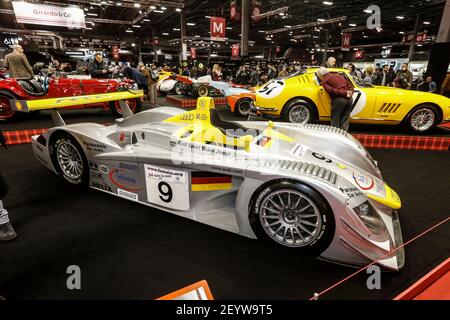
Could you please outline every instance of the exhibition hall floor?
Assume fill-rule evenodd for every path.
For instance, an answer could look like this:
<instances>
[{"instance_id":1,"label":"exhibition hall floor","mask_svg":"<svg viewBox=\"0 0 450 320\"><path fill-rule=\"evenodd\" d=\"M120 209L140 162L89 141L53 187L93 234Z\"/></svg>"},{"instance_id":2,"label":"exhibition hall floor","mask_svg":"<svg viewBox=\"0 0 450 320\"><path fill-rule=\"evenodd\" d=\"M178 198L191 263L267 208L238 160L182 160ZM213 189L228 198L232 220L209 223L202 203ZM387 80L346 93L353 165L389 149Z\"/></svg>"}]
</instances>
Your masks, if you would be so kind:
<instances>
[{"instance_id":1,"label":"exhibition hall floor","mask_svg":"<svg viewBox=\"0 0 450 320\"><path fill-rule=\"evenodd\" d=\"M10 299L153 299L203 279L207 280L216 299L307 299L353 273L355 269L336 265L275 247L264 242L249 239L87 188L74 187L49 172L33 157L30 144L12 146L0 153L1 170L12 187L4 202L20 238L8 243L0 243L0 294ZM405 242L448 217L450 205L449 152L385 150L370 150L380 167L385 179L399 194L404 205L400 212L403 236ZM324 295L319 299L392 299L450 255L450 226L447 222L406 247L406 265L400 273L382 273L381 290L369 291L366 287L367 274L363 272ZM66 286L68 265L78 265L81 269L81 290L69 291Z\"/></svg>"}]
</instances>

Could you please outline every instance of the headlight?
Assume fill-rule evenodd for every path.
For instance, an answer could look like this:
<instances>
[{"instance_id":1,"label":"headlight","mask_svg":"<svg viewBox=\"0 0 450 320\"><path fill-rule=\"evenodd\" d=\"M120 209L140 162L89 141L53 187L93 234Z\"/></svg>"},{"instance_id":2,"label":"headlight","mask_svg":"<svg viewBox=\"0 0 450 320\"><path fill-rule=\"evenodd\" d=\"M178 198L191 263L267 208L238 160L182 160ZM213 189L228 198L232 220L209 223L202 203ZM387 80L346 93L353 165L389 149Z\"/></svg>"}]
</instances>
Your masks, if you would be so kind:
<instances>
[{"instance_id":1,"label":"headlight","mask_svg":"<svg viewBox=\"0 0 450 320\"><path fill-rule=\"evenodd\" d=\"M386 232L386 227L382 219L370 203L371 202L367 201L358 206L353 208L355 212L363 222L373 233L378 235L382 234Z\"/></svg>"}]
</instances>

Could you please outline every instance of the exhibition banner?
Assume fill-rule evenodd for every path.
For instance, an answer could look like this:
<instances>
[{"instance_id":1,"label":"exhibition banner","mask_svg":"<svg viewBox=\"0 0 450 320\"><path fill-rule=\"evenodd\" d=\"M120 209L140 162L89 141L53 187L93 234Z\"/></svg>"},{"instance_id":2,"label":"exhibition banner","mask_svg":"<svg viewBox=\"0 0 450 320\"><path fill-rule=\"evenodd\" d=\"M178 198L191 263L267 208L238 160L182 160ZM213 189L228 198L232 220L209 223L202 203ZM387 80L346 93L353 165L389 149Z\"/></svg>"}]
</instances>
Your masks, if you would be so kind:
<instances>
[{"instance_id":1,"label":"exhibition banner","mask_svg":"<svg viewBox=\"0 0 450 320\"><path fill-rule=\"evenodd\" d=\"M191 48L191 59L194 60L196 59L196 55L197 53L196 48Z\"/></svg>"},{"instance_id":2,"label":"exhibition banner","mask_svg":"<svg viewBox=\"0 0 450 320\"><path fill-rule=\"evenodd\" d=\"M83 10L76 6L60 7L62 6L47 5L16 1L12 3L17 22L19 23L52 26L56 26L79 29L82 28L86 28L84 12Z\"/></svg>"},{"instance_id":3,"label":"exhibition banner","mask_svg":"<svg viewBox=\"0 0 450 320\"><path fill-rule=\"evenodd\" d=\"M351 43L352 35L351 33L344 33L342 37L342 43L341 50L344 51L350 51L350 47Z\"/></svg>"},{"instance_id":4,"label":"exhibition banner","mask_svg":"<svg viewBox=\"0 0 450 320\"><path fill-rule=\"evenodd\" d=\"M232 46L232 59L239 59L239 46L240 45L236 44Z\"/></svg>"},{"instance_id":5,"label":"exhibition banner","mask_svg":"<svg viewBox=\"0 0 450 320\"><path fill-rule=\"evenodd\" d=\"M225 18L217 17L211 17L210 20L210 26L211 40L216 41L225 41L226 22Z\"/></svg>"}]
</instances>

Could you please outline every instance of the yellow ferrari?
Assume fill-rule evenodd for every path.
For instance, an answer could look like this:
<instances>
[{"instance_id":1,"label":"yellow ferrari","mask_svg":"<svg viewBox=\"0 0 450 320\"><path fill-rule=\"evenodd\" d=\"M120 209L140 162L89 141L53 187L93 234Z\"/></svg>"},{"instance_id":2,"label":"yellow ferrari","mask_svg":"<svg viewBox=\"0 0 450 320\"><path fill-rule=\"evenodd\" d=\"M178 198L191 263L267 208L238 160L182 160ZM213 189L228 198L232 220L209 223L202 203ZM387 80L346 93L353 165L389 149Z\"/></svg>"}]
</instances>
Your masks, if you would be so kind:
<instances>
[{"instance_id":1,"label":"yellow ferrari","mask_svg":"<svg viewBox=\"0 0 450 320\"><path fill-rule=\"evenodd\" d=\"M351 116L351 122L358 123L396 125L402 123L411 130L417 133L424 133L430 131L443 122L450 121L450 99L436 94L388 87L374 86L366 83L361 80L351 76L346 69L328 69L333 73L339 73L352 83L355 88L353 99L353 110ZM254 94L244 94L240 96L229 97L228 101L232 110L243 115L250 110L241 106L248 106L250 98L254 100L255 108L260 114L276 117L281 117L290 122L304 124L319 121L329 121L331 112L331 101L328 94L321 85L320 80L316 73L318 68L310 68L290 75L284 78L272 80L256 90Z\"/></svg>"}]
</instances>

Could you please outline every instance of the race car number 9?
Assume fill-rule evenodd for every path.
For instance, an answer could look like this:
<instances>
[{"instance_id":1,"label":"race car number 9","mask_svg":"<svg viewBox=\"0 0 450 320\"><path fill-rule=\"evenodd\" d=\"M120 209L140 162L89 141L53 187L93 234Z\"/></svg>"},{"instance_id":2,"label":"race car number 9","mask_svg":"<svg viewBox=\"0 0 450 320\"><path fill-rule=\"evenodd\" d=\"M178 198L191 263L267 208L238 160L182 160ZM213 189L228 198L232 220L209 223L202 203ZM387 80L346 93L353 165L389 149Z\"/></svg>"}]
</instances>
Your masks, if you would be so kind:
<instances>
[{"instance_id":1,"label":"race car number 9","mask_svg":"<svg viewBox=\"0 0 450 320\"><path fill-rule=\"evenodd\" d=\"M145 164L145 177L147 193L147 202L164 207L179 210L189 210L189 196L188 175L187 171L174 170L169 168L150 165Z\"/></svg>"},{"instance_id":2,"label":"race car number 9","mask_svg":"<svg viewBox=\"0 0 450 320\"><path fill-rule=\"evenodd\" d=\"M276 81L272 81L267 84L257 91L257 95L262 98L265 99L269 99L274 98L281 94L285 87L285 83L282 81L278 80Z\"/></svg>"}]
</instances>

